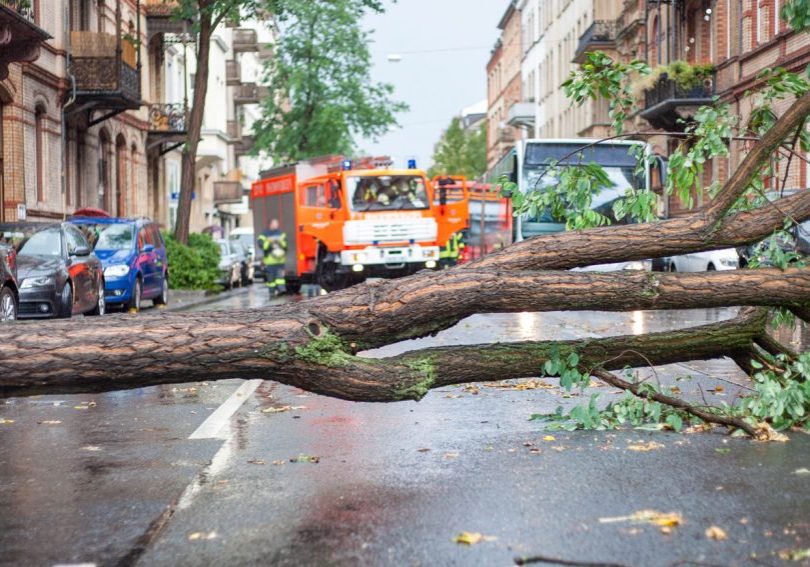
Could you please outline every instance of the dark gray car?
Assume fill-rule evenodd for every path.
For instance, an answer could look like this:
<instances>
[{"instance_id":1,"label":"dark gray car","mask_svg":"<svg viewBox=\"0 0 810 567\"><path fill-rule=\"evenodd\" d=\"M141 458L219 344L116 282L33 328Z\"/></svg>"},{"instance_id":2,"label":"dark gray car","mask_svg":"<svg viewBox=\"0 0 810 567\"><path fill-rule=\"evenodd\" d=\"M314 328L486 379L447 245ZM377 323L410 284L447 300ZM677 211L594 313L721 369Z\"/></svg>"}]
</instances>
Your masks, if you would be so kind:
<instances>
[{"instance_id":1,"label":"dark gray car","mask_svg":"<svg viewBox=\"0 0 810 567\"><path fill-rule=\"evenodd\" d=\"M15 247L17 258L17 275L19 283L19 318L68 318L75 314L101 315L106 312L103 272L100 260L93 254L85 237L76 227L68 223L41 224L29 223L0 224L0 237Z\"/></svg>"}]
</instances>

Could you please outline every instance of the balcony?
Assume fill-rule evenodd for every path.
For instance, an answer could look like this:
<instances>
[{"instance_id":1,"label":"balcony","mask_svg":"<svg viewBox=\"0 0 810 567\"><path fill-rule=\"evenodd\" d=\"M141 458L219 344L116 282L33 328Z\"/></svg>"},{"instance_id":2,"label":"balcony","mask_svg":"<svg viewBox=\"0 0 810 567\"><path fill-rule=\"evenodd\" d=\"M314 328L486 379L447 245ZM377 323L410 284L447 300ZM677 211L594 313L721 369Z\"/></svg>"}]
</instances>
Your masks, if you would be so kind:
<instances>
[{"instance_id":1,"label":"balcony","mask_svg":"<svg viewBox=\"0 0 810 567\"><path fill-rule=\"evenodd\" d=\"M587 53L598 50L615 49L617 23L613 21L598 20L593 22L580 38L573 62L582 64L585 61Z\"/></svg>"},{"instance_id":2,"label":"balcony","mask_svg":"<svg viewBox=\"0 0 810 567\"><path fill-rule=\"evenodd\" d=\"M508 110L507 117L507 124L514 127L534 128L535 122L535 111L536 105L532 102L522 102L513 104Z\"/></svg>"},{"instance_id":3,"label":"balcony","mask_svg":"<svg viewBox=\"0 0 810 567\"><path fill-rule=\"evenodd\" d=\"M237 28L233 30L232 43L232 49L234 53L247 52L255 52L259 51L258 39L256 30L250 29Z\"/></svg>"},{"instance_id":4,"label":"balcony","mask_svg":"<svg viewBox=\"0 0 810 567\"><path fill-rule=\"evenodd\" d=\"M515 139L514 130L510 127L499 128L498 137L498 142L500 143L509 145L514 143Z\"/></svg>"},{"instance_id":5,"label":"balcony","mask_svg":"<svg viewBox=\"0 0 810 567\"><path fill-rule=\"evenodd\" d=\"M258 104L265 98L269 96L269 89L265 86L259 86L254 83L242 83L236 90L234 94L234 103L238 105L251 104Z\"/></svg>"},{"instance_id":6,"label":"balcony","mask_svg":"<svg viewBox=\"0 0 810 567\"><path fill-rule=\"evenodd\" d=\"M214 195L214 205L226 204L241 203L243 198L244 193L241 182L237 181L216 181L213 183Z\"/></svg>"},{"instance_id":7,"label":"balcony","mask_svg":"<svg viewBox=\"0 0 810 567\"><path fill-rule=\"evenodd\" d=\"M646 14L642 7L636 2L632 2L630 8L625 7L621 16L617 19L616 28L616 39L619 40L636 31L638 27L644 24L645 20Z\"/></svg>"},{"instance_id":8,"label":"balcony","mask_svg":"<svg viewBox=\"0 0 810 567\"><path fill-rule=\"evenodd\" d=\"M108 109L116 112L139 108L141 104L140 87L140 73L137 52L132 44L124 40L118 40L113 34L79 31L71 31L70 36L72 53L71 64L71 73L75 76L76 92L76 105L78 109ZM89 125L96 124L98 120Z\"/></svg>"},{"instance_id":9,"label":"balcony","mask_svg":"<svg viewBox=\"0 0 810 567\"><path fill-rule=\"evenodd\" d=\"M241 83L241 67L238 61L234 60L226 60L226 86L239 86Z\"/></svg>"},{"instance_id":10,"label":"balcony","mask_svg":"<svg viewBox=\"0 0 810 567\"><path fill-rule=\"evenodd\" d=\"M191 32L191 21L178 19L174 17L175 12L179 5L178 0L146 0L145 4L145 8L147 23L147 33L149 42L155 35L166 34L187 34Z\"/></svg>"},{"instance_id":11,"label":"balcony","mask_svg":"<svg viewBox=\"0 0 810 567\"><path fill-rule=\"evenodd\" d=\"M239 138L238 138L234 144L234 153L236 158L243 156L252 154L253 150L254 150L255 138L253 135L243 135Z\"/></svg>"},{"instance_id":12,"label":"balcony","mask_svg":"<svg viewBox=\"0 0 810 567\"><path fill-rule=\"evenodd\" d=\"M34 15L30 0L0 0L0 80L6 79L8 75L8 65L13 62L33 62L39 57L41 44L52 36L37 26L34 21Z\"/></svg>"},{"instance_id":13,"label":"balcony","mask_svg":"<svg viewBox=\"0 0 810 567\"><path fill-rule=\"evenodd\" d=\"M658 80L653 87L645 91L645 109L640 112L640 116L649 122L653 127L670 131L682 131L684 127L683 121L687 121L691 118L698 107L713 104L714 87L715 81L713 76L702 83L690 86L682 86L664 74Z\"/></svg>"},{"instance_id":14,"label":"balcony","mask_svg":"<svg viewBox=\"0 0 810 567\"><path fill-rule=\"evenodd\" d=\"M149 130L147 136L147 150L160 146L160 154L162 155L182 145L186 141L188 112L182 103L162 103L149 105Z\"/></svg>"}]
</instances>

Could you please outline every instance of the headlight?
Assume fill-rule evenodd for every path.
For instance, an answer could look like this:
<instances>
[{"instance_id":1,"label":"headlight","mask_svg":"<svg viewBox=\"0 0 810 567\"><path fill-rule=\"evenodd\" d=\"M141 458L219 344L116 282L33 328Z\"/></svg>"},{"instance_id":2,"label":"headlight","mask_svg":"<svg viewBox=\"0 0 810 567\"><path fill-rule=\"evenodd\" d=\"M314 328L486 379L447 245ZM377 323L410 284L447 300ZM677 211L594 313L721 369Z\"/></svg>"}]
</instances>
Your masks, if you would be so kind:
<instances>
[{"instance_id":1,"label":"headlight","mask_svg":"<svg viewBox=\"0 0 810 567\"><path fill-rule=\"evenodd\" d=\"M112 265L104 269L104 277L121 277L125 276L129 273L130 269L128 265L122 264L118 264Z\"/></svg>"},{"instance_id":2,"label":"headlight","mask_svg":"<svg viewBox=\"0 0 810 567\"><path fill-rule=\"evenodd\" d=\"M24 279L20 287L24 289L27 288L55 286L55 278L51 276L42 276L40 277L32 277Z\"/></svg>"}]
</instances>

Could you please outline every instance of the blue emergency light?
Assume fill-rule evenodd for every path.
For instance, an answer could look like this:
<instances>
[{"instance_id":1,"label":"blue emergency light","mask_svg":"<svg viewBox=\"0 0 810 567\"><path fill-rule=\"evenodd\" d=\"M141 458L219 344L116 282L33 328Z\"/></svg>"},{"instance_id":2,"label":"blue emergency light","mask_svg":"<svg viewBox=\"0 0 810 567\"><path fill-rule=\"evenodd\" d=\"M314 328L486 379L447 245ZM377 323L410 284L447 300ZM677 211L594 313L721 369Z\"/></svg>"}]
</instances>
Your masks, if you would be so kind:
<instances>
[{"instance_id":1,"label":"blue emergency light","mask_svg":"<svg viewBox=\"0 0 810 567\"><path fill-rule=\"evenodd\" d=\"M410 169L416 169L417 167L417 163L416 159L415 159L411 158L413 159L408 159L407 164L407 168Z\"/></svg>"},{"instance_id":2,"label":"blue emergency light","mask_svg":"<svg viewBox=\"0 0 810 567\"><path fill-rule=\"evenodd\" d=\"M345 172L352 169L352 161L350 160L344 160L342 163L342 168Z\"/></svg>"}]
</instances>

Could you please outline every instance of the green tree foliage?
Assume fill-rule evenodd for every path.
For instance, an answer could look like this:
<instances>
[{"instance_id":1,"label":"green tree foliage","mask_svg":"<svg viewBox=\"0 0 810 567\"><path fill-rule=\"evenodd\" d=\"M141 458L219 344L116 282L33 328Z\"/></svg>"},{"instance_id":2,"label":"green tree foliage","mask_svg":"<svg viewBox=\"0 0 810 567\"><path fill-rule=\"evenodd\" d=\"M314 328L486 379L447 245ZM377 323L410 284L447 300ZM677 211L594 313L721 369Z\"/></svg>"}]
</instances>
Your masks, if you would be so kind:
<instances>
[{"instance_id":1,"label":"green tree foliage","mask_svg":"<svg viewBox=\"0 0 810 567\"><path fill-rule=\"evenodd\" d=\"M257 147L268 151L276 161L294 161L318 155L333 154L351 154L355 148L354 138L359 135L373 138L383 134L396 123L396 114L407 108L405 104L392 101L393 88L390 84L374 83L370 76L369 34L361 29L360 22L366 11L382 11L380 3L367 0L285 0L277 3L281 9L279 16L281 31L274 57L266 65L265 72L271 95L262 103L262 117L254 125Z\"/></svg>"},{"instance_id":2,"label":"green tree foliage","mask_svg":"<svg viewBox=\"0 0 810 567\"><path fill-rule=\"evenodd\" d=\"M220 259L220 248L212 239L210 235L193 233L189 235L189 244L185 245L178 242L170 235L164 233L167 249L168 261L171 271L170 284L173 289L210 290L217 288L215 282L218 276L218 266Z\"/></svg>"},{"instance_id":3,"label":"green tree foliage","mask_svg":"<svg viewBox=\"0 0 810 567\"><path fill-rule=\"evenodd\" d=\"M429 176L440 175L463 175L469 179L475 179L480 177L485 173L487 164L486 155L487 136L485 124L468 132L464 129L460 118L454 117L434 149L433 164L429 171Z\"/></svg>"}]
</instances>

